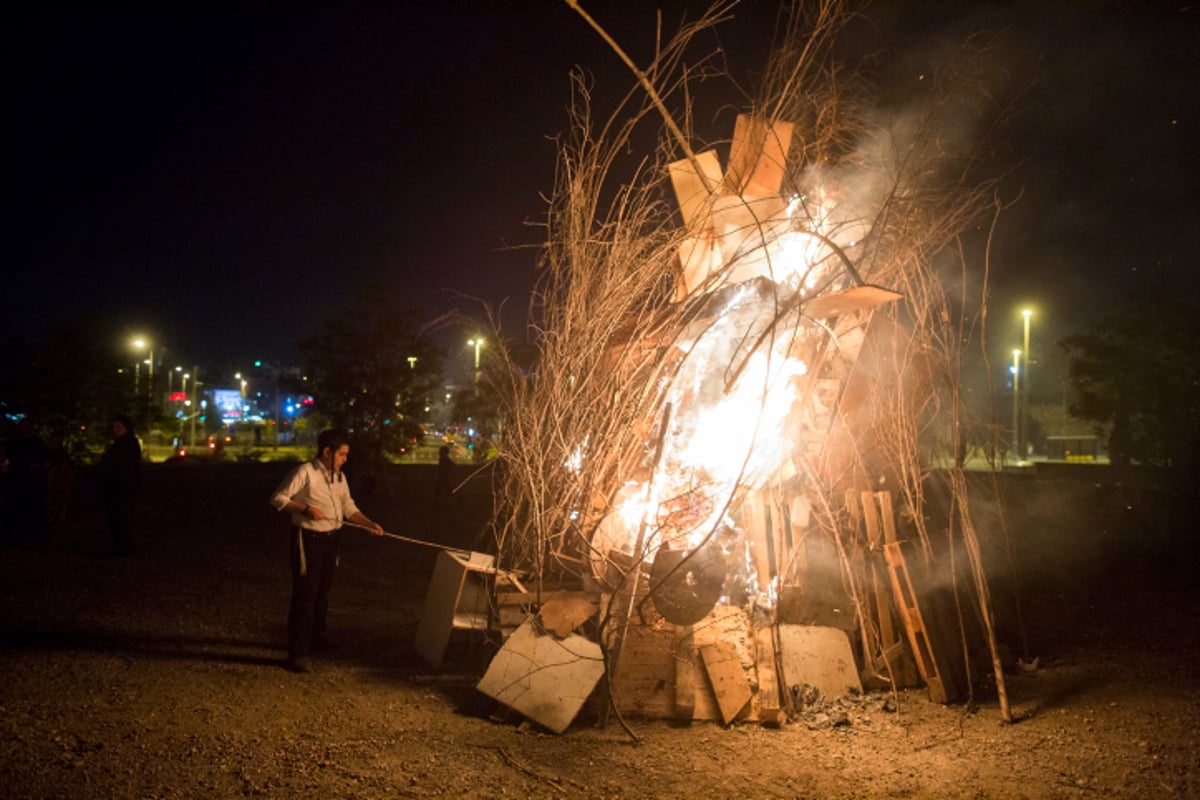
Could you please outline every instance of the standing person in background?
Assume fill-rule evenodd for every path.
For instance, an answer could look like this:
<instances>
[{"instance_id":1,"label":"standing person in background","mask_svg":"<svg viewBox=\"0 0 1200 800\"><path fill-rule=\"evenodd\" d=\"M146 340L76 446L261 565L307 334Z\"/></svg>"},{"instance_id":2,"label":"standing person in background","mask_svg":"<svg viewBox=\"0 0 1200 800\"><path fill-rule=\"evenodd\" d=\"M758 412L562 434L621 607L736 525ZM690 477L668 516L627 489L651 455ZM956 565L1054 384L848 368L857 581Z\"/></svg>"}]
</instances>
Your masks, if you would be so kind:
<instances>
[{"instance_id":1,"label":"standing person in background","mask_svg":"<svg viewBox=\"0 0 1200 800\"><path fill-rule=\"evenodd\" d=\"M436 481L434 493L435 497L452 493L451 482L451 475L454 463L450 456L448 446L442 445L439 449L437 466L436 471Z\"/></svg>"},{"instance_id":2,"label":"standing person in background","mask_svg":"<svg viewBox=\"0 0 1200 800\"><path fill-rule=\"evenodd\" d=\"M374 535L382 535L382 528L363 514L354 503L342 468L347 461L349 450L346 433L335 430L325 430L318 437L316 458L298 466L289 473L270 498L271 505L279 511L290 513L293 527L291 539L291 567L293 582L288 625L288 651L287 668L295 672L309 672L309 650L327 647L324 638L329 594L337 566L341 525L346 521L365 527Z\"/></svg>"},{"instance_id":3,"label":"standing person in background","mask_svg":"<svg viewBox=\"0 0 1200 800\"><path fill-rule=\"evenodd\" d=\"M112 428L113 440L101 458L99 466L101 492L113 545L112 554L118 556L130 555L133 548L133 522L136 500L141 488L141 446L135 434L132 420L126 415L118 414L113 417Z\"/></svg>"},{"instance_id":4,"label":"standing person in background","mask_svg":"<svg viewBox=\"0 0 1200 800\"><path fill-rule=\"evenodd\" d=\"M46 477L49 452L29 417L24 417L19 421L13 436L4 444L8 462L8 469L5 477L6 509L4 522L19 539L28 541L44 534L47 526L46 499Z\"/></svg>"}]
</instances>

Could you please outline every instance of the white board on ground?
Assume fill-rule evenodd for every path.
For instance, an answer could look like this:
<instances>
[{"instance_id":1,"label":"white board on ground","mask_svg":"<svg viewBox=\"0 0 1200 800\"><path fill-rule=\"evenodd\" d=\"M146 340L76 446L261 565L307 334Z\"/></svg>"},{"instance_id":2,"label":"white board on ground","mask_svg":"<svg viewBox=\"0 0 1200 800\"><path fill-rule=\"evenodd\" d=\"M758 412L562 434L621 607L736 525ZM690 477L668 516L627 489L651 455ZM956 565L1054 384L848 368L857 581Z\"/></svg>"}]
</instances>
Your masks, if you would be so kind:
<instances>
[{"instance_id":1,"label":"white board on ground","mask_svg":"<svg viewBox=\"0 0 1200 800\"><path fill-rule=\"evenodd\" d=\"M511 635L492 661L476 689L557 733L562 733L570 724L603 675L604 665L599 645L581 636L571 635L561 639L551 635L538 635L532 620L524 623Z\"/></svg>"},{"instance_id":2,"label":"white board on ground","mask_svg":"<svg viewBox=\"0 0 1200 800\"><path fill-rule=\"evenodd\" d=\"M829 700L855 692L861 693L859 674L847 634L841 629L830 627L781 624L779 628L780 660L782 668L784 684L788 689L805 683L816 688Z\"/></svg>"}]
</instances>

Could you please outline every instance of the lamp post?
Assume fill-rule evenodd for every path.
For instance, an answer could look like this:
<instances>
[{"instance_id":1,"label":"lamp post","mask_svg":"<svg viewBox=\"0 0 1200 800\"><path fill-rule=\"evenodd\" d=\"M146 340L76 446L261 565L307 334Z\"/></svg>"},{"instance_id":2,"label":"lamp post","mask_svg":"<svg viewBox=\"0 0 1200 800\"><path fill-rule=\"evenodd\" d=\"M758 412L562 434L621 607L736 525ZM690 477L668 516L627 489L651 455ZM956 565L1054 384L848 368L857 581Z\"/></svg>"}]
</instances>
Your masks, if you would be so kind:
<instances>
[{"instance_id":1,"label":"lamp post","mask_svg":"<svg viewBox=\"0 0 1200 800\"><path fill-rule=\"evenodd\" d=\"M1026 309L1022 310L1023 324L1024 381L1022 381L1023 393L1021 399L1020 454L1023 458L1027 454L1028 446L1029 393L1030 387L1029 375L1030 355L1030 329L1032 309Z\"/></svg>"},{"instance_id":2,"label":"lamp post","mask_svg":"<svg viewBox=\"0 0 1200 800\"><path fill-rule=\"evenodd\" d=\"M138 337L133 339L130 343L132 348L139 352L139 359L135 364L135 396L140 396L140 367L144 360L149 366L148 373L148 383L151 394L153 390L153 348L142 338ZM140 355L143 350L148 350L148 359L143 360Z\"/></svg>"},{"instance_id":3,"label":"lamp post","mask_svg":"<svg viewBox=\"0 0 1200 800\"><path fill-rule=\"evenodd\" d=\"M1012 368L1013 380L1012 434L1013 449L1016 450L1019 445L1019 411L1020 405L1019 401L1020 395L1020 361L1022 352L1019 348L1012 351L1013 357L1013 364ZM1019 452L1016 456L1018 463L1020 460Z\"/></svg>"},{"instance_id":4,"label":"lamp post","mask_svg":"<svg viewBox=\"0 0 1200 800\"><path fill-rule=\"evenodd\" d=\"M196 424L197 418L201 413L202 407L199 392L199 388L201 384L199 378L199 366L194 365L191 375L195 376L193 382L193 394L195 397L195 401L192 405L190 419L190 424L189 447L194 449L196 440Z\"/></svg>"},{"instance_id":5,"label":"lamp post","mask_svg":"<svg viewBox=\"0 0 1200 800\"><path fill-rule=\"evenodd\" d=\"M476 337L467 341L467 345L474 347L474 368L477 372L480 368L480 350L485 342L481 337Z\"/></svg>"}]
</instances>

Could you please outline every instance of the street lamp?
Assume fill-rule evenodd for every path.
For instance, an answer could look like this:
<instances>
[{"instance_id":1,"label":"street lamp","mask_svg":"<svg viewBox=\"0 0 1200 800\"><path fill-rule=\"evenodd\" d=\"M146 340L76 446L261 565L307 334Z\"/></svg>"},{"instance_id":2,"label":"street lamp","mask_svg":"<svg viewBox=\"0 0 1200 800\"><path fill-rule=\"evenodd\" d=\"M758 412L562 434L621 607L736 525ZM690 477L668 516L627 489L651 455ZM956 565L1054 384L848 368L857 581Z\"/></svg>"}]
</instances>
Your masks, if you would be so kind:
<instances>
[{"instance_id":1,"label":"street lamp","mask_svg":"<svg viewBox=\"0 0 1200 800\"><path fill-rule=\"evenodd\" d=\"M143 361L148 364L148 381L149 393L153 394L153 377L154 355L153 348L147 341L139 337L134 339L130 343L133 349L140 351L147 350L148 358ZM135 395L140 396L140 366L143 360L139 359L135 364Z\"/></svg>"},{"instance_id":2,"label":"street lamp","mask_svg":"<svg viewBox=\"0 0 1200 800\"><path fill-rule=\"evenodd\" d=\"M1013 357L1013 364L1012 368L1013 380L1012 434L1013 449L1016 450L1018 446L1019 431L1020 361L1022 352L1019 348L1012 351ZM1019 452L1016 457L1018 462L1021 460Z\"/></svg>"},{"instance_id":3,"label":"street lamp","mask_svg":"<svg viewBox=\"0 0 1200 800\"><path fill-rule=\"evenodd\" d=\"M1020 455L1023 457L1027 454L1028 444L1029 395L1030 385L1029 377L1030 351L1030 329L1032 310L1027 308L1022 310L1023 322L1023 353L1025 354L1023 390L1021 401Z\"/></svg>"},{"instance_id":4,"label":"street lamp","mask_svg":"<svg viewBox=\"0 0 1200 800\"><path fill-rule=\"evenodd\" d=\"M479 370L480 366L480 349L486 343L481 337L476 337L467 341L468 346L474 347L474 366L475 370Z\"/></svg>"}]
</instances>

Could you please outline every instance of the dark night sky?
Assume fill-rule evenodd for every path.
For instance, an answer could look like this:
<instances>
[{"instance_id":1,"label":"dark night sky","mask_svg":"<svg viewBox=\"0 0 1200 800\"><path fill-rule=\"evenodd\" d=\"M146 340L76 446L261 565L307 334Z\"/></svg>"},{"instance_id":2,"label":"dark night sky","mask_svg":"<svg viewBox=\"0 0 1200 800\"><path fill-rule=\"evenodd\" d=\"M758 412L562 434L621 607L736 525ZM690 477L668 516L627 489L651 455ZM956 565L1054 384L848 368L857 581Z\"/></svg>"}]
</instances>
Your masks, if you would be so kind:
<instances>
[{"instance_id":1,"label":"dark night sky","mask_svg":"<svg viewBox=\"0 0 1200 800\"><path fill-rule=\"evenodd\" d=\"M594 33L562 3L446 2L418 11L375 5L298 12L279 7L122 7L106 11L29 10L6 23L4 65L6 231L3 333L36 338L58 319L94 311L150 334L179 361L203 363L251 357L294 359L296 344L370 281L429 318L449 308L479 310L464 294L525 308L535 252L505 248L539 241L540 193L551 189L555 150L549 138L565 129L569 69L578 63L595 73L601 99L626 89L632 80ZM994 259L993 320L1009 322L1018 303L1037 302L1040 334L1050 337L1076 331L1142 281L1178 286L1195 299L1200 129L1200 6L1180 1L1138 4L1009 2L986 4L874 3L850 29L855 52L875 51L883 108L902 109L926 73L971 31L997 30L1003 37L992 53L1000 100L1026 86L996 157L1007 196L1024 195L1003 220ZM586 4L643 62L654 30L654 3L594 2ZM718 33L738 72L756 59L752 41L769 38L774 4L750 2ZM679 18L681 4L665 2L666 22ZM729 135L731 116L712 135Z\"/></svg>"}]
</instances>

